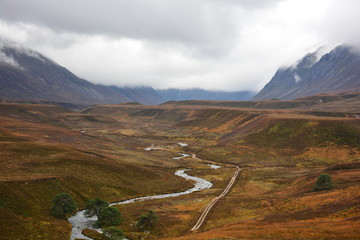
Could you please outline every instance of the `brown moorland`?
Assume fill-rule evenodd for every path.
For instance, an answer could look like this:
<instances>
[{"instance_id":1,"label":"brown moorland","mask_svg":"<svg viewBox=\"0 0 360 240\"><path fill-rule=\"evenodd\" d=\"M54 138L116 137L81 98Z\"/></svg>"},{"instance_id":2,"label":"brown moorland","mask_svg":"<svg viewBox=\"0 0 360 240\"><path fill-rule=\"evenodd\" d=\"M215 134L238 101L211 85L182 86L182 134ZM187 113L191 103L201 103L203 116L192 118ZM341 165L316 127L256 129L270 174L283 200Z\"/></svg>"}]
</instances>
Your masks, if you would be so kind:
<instances>
[{"instance_id":1,"label":"brown moorland","mask_svg":"<svg viewBox=\"0 0 360 240\"><path fill-rule=\"evenodd\" d=\"M68 192L75 197L80 209L88 198L101 197L111 202L133 197L180 191L190 187L191 183L175 176L174 171L179 168L193 168L189 173L210 180L215 186L208 190L170 199L161 199L119 206L124 216L124 223L119 227L124 230L129 239L143 238L148 239L176 237L184 239L359 239L360 173L360 120L356 118L356 108L353 103L350 110L322 109L316 112L306 108L286 109L255 109L226 106L226 103L206 104L169 104L157 106L130 105L100 106L91 107L79 112L74 112L62 107L37 104L0 104L0 183L1 239L69 239L70 226L67 221L57 219L49 215L52 199L57 193ZM189 232L206 205L223 190L235 170L226 163L240 165L244 170L228 195L220 200L211 211L199 232ZM157 228L149 233L142 232L134 227L134 222L139 215L150 209L154 210L159 216ZM333 176L335 189L319 192L312 192L317 176L325 172ZM172 158L180 151L195 153L203 160L188 158L177 160ZM163 146L165 150L143 151L152 144ZM214 162L221 165L221 169L210 169L205 163ZM181 149L176 142L185 142L190 145Z\"/></svg>"}]
</instances>

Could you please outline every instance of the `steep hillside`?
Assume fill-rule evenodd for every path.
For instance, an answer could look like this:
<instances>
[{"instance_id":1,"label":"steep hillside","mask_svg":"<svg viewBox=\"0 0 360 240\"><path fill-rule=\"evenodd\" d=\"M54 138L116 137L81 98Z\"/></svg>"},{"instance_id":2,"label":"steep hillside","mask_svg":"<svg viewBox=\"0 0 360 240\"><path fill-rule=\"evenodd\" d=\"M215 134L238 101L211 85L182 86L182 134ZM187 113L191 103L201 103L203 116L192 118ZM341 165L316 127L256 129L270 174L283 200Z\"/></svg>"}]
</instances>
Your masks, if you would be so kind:
<instances>
[{"instance_id":1,"label":"steep hillside","mask_svg":"<svg viewBox=\"0 0 360 240\"><path fill-rule=\"evenodd\" d=\"M243 101L250 100L255 94L255 93L248 91L229 92L221 91L212 91L200 89L166 89L162 90L156 90L165 101L172 101L195 100L210 100L233 101Z\"/></svg>"},{"instance_id":2,"label":"steep hillside","mask_svg":"<svg viewBox=\"0 0 360 240\"><path fill-rule=\"evenodd\" d=\"M286 99L294 99L306 96L329 92L341 92L359 90L360 88L360 55L359 50L349 46L341 45L332 50L330 53L324 55L320 58L321 54L318 52L308 54L294 65L287 68L280 68L271 80L252 100Z\"/></svg>"},{"instance_id":3,"label":"steep hillside","mask_svg":"<svg viewBox=\"0 0 360 240\"><path fill-rule=\"evenodd\" d=\"M21 100L44 100L86 105L99 104L116 104L122 102L129 102L136 101L145 104L157 104L163 101L161 98L152 88L143 87L137 88L124 88L96 85L78 77L68 70L41 54L4 39L0 39L0 97Z\"/></svg>"}]
</instances>

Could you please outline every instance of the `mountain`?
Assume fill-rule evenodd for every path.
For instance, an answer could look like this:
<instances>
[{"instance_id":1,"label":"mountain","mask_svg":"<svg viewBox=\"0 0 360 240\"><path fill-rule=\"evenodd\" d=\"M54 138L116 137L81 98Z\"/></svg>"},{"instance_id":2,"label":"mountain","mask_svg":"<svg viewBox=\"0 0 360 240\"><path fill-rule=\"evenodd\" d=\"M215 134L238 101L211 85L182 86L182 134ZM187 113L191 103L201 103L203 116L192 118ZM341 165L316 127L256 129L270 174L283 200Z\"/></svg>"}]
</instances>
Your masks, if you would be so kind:
<instances>
[{"instance_id":1,"label":"mountain","mask_svg":"<svg viewBox=\"0 0 360 240\"><path fill-rule=\"evenodd\" d=\"M8 40L0 39L0 97L5 99L50 101L63 102L82 105L105 104L115 104L123 102L131 102L135 101L144 104L156 104L164 102L155 90L149 87L139 87L135 88L97 85L80 78L65 68L59 65L50 59L39 53Z\"/></svg>"},{"instance_id":2,"label":"mountain","mask_svg":"<svg viewBox=\"0 0 360 240\"><path fill-rule=\"evenodd\" d=\"M157 90L160 96L166 101L173 101L196 100L210 100L233 101L243 101L250 100L255 94L249 91L228 92L222 91L209 91L201 89L187 89L183 90L179 89L166 89L164 90Z\"/></svg>"},{"instance_id":3,"label":"mountain","mask_svg":"<svg viewBox=\"0 0 360 240\"><path fill-rule=\"evenodd\" d=\"M331 52L323 55L321 53L321 49L313 53L308 54L291 67L279 69L268 84L252 99L254 100L285 99L294 99L322 93L335 92L357 91L360 90L360 52L355 48L350 46L342 45L332 50Z\"/></svg>"}]
</instances>

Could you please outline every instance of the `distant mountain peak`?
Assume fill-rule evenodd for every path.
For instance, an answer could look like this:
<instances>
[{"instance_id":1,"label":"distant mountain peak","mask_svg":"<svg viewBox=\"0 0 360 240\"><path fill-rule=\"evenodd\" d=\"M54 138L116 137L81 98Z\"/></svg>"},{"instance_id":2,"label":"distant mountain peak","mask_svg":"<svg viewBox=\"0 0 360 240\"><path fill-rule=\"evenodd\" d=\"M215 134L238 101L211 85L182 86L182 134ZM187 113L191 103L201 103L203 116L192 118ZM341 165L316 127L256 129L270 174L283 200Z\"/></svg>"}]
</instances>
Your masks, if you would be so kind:
<instances>
[{"instance_id":1,"label":"distant mountain peak","mask_svg":"<svg viewBox=\"0 0 360 240\"><path fill-rule=\"evenodd\" d=\"M329 47L325 46L322 46L318 48L314 52L310 53L307 53L303 58L299 59L296 63L291 66L291 69L296 70L298 67L303 68L310 68L315 64L326 54L330 51Z\"/></svg>"},{"instance_id":2,"label":"distant mountain peak","mask_svg":"<svg viewBox=\"0 0 360 240\"><path fill-rule=\"evenodd\" d=\"M252 100L284 99L293 99L325 92L340 91L360 90L360 51L353 47L345 45L340 45L329 52L329 47L322 47L313 52L306 55L289 68L279 68L271 80Z\"/></svg>"}]
</instances>

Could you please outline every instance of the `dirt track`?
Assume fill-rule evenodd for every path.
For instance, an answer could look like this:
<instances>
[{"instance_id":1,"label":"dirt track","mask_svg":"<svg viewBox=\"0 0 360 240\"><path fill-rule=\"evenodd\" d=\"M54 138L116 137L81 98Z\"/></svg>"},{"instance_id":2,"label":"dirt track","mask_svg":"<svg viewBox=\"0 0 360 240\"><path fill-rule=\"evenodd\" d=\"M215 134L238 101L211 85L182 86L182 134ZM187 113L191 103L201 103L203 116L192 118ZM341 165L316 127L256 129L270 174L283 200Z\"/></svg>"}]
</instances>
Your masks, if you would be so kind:
<instances>
[{"instance_id":1,"label":"dirt track","mask_svg":"<svg viewBox=\"0 0 360 240\"><path fill-rule=\"evenodd\" d=\"M218 200L227 194L235 182L239 174L242 170L242 169L237 166L236 167L237 169L230 181L226 188L224 190L219 196L215 197L205 209L201 215L197 222L191 230L191 231L195 231L199 229L205 220L209 212ZM194 158L194 155L193 156Z\"/></svg>"}]
</instances>

